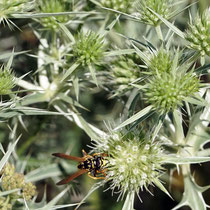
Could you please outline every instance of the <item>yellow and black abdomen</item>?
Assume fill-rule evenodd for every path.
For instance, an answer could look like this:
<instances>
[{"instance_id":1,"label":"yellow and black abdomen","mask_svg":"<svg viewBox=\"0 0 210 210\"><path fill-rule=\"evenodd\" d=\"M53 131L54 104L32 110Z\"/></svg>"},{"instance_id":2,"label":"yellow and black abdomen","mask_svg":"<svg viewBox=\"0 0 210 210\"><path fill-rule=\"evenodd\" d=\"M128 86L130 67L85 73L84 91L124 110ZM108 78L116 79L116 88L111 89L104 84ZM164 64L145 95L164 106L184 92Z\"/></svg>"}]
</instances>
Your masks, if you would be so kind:
<instances>
[{"instance_id":1,"label":"yellow and black abdomen","mask_svg":"<svg viewBox=\"0 0 210 210\"><path fill-rule=\"evenodd\" d=\"M97 170L103 169L102 168L104 164L103 161L103 158L99 156L95 157L94 158L94 168Z\"/></svg>"}]
</instances>

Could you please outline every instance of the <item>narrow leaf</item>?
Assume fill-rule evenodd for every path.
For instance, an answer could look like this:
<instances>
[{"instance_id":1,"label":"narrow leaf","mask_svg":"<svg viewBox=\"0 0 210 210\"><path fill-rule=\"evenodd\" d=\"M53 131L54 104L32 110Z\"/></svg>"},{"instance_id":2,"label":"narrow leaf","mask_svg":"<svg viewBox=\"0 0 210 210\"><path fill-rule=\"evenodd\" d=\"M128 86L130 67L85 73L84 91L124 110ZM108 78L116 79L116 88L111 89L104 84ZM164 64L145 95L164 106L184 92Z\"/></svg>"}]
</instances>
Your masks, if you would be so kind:
<instances>
[{"instance_id":1,"label":"narrow leaf","mask_svg":"<svg viewBox=\"0 0 210 210\"><path fill-rule=\"evenodd\" d=\"M153 13L161 20L163 21L161 22L163 22L173 31L179 36L184 39L184 33L175 26L172 24L167 20L154 11L150 8L148 6L148 10L149 10Z\"/></svg>"},{"instance_id":2,"label":"narrow leaf","mask_svg":"<svg viewBox=\"0 0 210 210\"><path fill-rule=\"evenodd\" d=\"M148 106L134 115L128 119L124 121L124 122L114 129L115 130L117 130L123 127L136 121L137 120L141 119L143 117L151 111L153 107L151 104L150 106Z\"/></svg>"},{"instance_id":3,"label":"narrow leaf","mask_svg":"<svg viewBox=\"0 0 210 210\"><path fill-rule=\"evenodd\" d=\"M76 62L76 63L73 64L64 74L61 79L61 83L62 82L68 78L76 69L79 65L80 64Z\"/></svg>"},{"instance_id":4,"label":"narrow leaf","mask_svg":"<svg viewBox=\"0 0 210 210\"><path fill-rule=\"evenodd\" d=\"M8 151L5 153L0 162L0 172L8 160L12 152L14 151L15 147L21 136L19 136L17 140L13 143L9 145Z\"/></svg>"},{"instance_id":5,"label":"narrow leaf","mask_svg":"<svg viewBox=\"0 0 210 210\"><path fill-rule=\"evenodd\" d=\"M98 82L96 76L95 67L93 65L89 64L88 67L90 71L92 77L96 85L98 86Z\"/></svg>"}]
</instances>

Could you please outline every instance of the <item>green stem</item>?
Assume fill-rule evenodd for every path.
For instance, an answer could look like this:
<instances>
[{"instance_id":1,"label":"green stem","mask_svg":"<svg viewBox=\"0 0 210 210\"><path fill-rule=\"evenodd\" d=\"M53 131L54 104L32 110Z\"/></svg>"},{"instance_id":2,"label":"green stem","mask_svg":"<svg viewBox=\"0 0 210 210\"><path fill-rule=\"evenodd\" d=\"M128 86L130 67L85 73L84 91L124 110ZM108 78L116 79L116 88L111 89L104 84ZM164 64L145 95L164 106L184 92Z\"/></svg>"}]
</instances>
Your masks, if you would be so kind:
<instances>
[{"instance_id":1,"label":"green stem","mask_svg":"<svg viewBox=\"0 0 210 210\"><path fill-rule=\"evenodd\" d=\"M157 25L155 28L159 39L163 41L163 37L160 25Z\"/></svg>"}]
</instances>

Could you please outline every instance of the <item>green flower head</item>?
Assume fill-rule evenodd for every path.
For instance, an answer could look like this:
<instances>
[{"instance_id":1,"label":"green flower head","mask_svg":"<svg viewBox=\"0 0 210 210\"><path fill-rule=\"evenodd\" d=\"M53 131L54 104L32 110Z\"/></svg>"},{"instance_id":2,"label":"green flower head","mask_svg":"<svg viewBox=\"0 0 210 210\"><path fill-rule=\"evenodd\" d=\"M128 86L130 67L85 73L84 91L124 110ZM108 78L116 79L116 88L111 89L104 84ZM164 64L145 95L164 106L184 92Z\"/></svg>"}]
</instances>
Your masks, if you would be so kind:
<instances>
[{"instance_id":1,"label":"green flower head","mask_svg":"<svg viewBox=\"0 0 210 210\"><path fill-rule=\"evenodd\" d=\"M186 38L189 42L189 47L193 49L197 50L200 52L201 56L207 55L210 56L210 8L207 9L207 10L203 12L201 16L197 15L197 16L193 22L192 19L189 25L189 29L187 31L185 36Z\"/></svg>"},{"instance_id":2,"label":"green flower head","mask_svg":"<svg viewBox=\"0 0 210 210\"><path fill-rule=\"evenodd\" d=\"M167 72L169 73L171 71L172 63L172 56L170 51L167 51L161 48L159 51L155 52L153 56L151 58L148 65L149 69L149 71L153 74L157 74L157 73L161 74Z\"/></svg>"},{"instance_id":3,"label":"green flower head","mask_svg":"<svg viewBox=\"0 0 210 210\"><path fill-rule=\"evenodd\" d=\"M151 79L149 80L147 88L145 90L145 97L148 102L152 105L153 105L154 109L162 113L166 113L173 110L177 108L177 106L181 106L184 100L194 95L199 90L199 86L200 82L196 75L191 72L178 72L177 70L176 74L168 73L167 73L156 75Z\"/></svg>"},{"instance_id":4,"label":"green flower head","mask_svg":"<svg viewBox=\"0 0 210 210\"><path fill-rule=\"evenodd\" d=\"M15 79L13 74L11 70L6 68L6 67L1 66L3 67L0 68L0 95L3 95L11 93L11 89L15 86Z\"/></svg>"},{"instance_id":5,"label":"green flower head","mask_svg":"<svg viewBox=\"0 0 210 210\"><path fill-rule=\"evenodd\" d=\"M92 31L90 31L86 33L82 32L79 33L75 40L75 43L73 47L73 54L77 60L77 61L83 65L87 65L92 63L95 64L99 64L103 59L105 50L104 39L104 38Z\"/></svg>"},{"instance_id":6,"label":"green flower head","mask_svg":"<svg viewBox=\"0 0 210 210\"><path fill-rule=\"evenodd\" d=\"M124 93L129 90L133 88L134 87L130 84L140 78L141 72L137 64L136 65L132 58L130 58L127 56L121 56L118 60L113 62L113 66L111 69L111 82L113 82L114 88L117 90L113 91L116 93L113 95L119 95ZM108 84L110 87L110 81L109 79Z\"/></svg>"},{"instance_id":7,"label":"green flower head","mask_svg":"<svg viewBox=\"0 0 210 210\"><path fill-rule=\"evenodd\" d=\"M65 12L69 11L70 4L65 3L64 1L58 0L39 0L37 6L37 11L43 13L54 13ZM45 17L38 20L44 27L53 30L57 30L59 27L58 22L62 23L66 23L69 19L69 16L65 15L61 15L59 16Z\"/></svg>"},{"instance_id":8,"label":"green flower head","mask_svg":"<svg viewBox=\"0 0 210 210\"><path fill-rule=\"evenodd\" d=\"M121 11L122 12L126 12L124 13L132 11L133 5L134 0L101 0L102 5L105 7L111 8L115 10Z\"/></svg>"},{"instance_id":9,"label":"green flower head","mask_svg":"<svg viewBox=\"0 0 210 210\"><path fill-rule=\"evenodd\" d=\"M156 182L162 173L162 160L161 156L163 152L160 145L152 143L148 141L142 136L137 137L135 133L129 132L128 134L124 134L117 132L99 140L95 141L95 146L97 151L100 151L108 154L107 158L107 181L110 181L111 184L110 189L114 190L116 189L120 191L122 196L125 192L126 193L135 191L137 194L140 190L147 189L148 185L150 185Z\"/></svg>"},{"instance_id":10,"label":"green flower head","mask_svg":"<svg viewBox=\"0 0 210 210\"><path fill-rule=\"evenodd\" d=\"M167 19L170 17L171 13L171 9L172 5L171 4L171 0L137 0L136 2L136 6L138 13L139 11L141 21L142 21L146 24L148 24L156 26L160 23L160 19L154 14L150 10L150 9L162 16L163 18Z\"/></svg>"},{"instance_id":11,"label":"green flower head","mask_svg":"<svg viewBox=\"0 0 210 210\"><path fill-rule=\"evenodd\" d=\"M8 21L8 17L9 19L13 14L18 13L25 12L31 10L34 6L34 0L1 0L0 3L0 24L3 21L9 25L11 21Z\"/></svg>"}]
</instances>

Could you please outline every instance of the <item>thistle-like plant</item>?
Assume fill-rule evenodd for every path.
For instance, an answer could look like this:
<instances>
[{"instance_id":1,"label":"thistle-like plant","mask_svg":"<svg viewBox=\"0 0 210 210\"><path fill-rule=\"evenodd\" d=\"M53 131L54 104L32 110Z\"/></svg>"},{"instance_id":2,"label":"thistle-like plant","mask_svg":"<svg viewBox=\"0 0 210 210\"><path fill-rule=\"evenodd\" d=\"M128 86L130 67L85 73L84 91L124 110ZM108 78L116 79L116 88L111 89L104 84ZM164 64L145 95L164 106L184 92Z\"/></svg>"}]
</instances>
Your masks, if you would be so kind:
<instances>
[{"instance_id":1,"label":"thistle-like plant","mask_svg":"<svg viewBox=\"0 0 210 210\"><path fill-rule=\"evenodd\" d=\"M157 13L164 18L167 19L171 17L172 13L171 8L172 10L172 1L170 0L137 0L135 4L136 4L136 8L140 16L141 21L147 24L153 25L155 26L159 25L161 21L160 20L151 10L152 10Z\"/></svg>"},{"instance_id":2,"label":"thistle-like plant","mask_svg":"<svg viewBox=\"0 0 210 210\"><path fill-rule=\"evenodd\" d=\"M122 95L123 95L129 90L133 89L132 82L133 84L136 80L140 80L142 75L141 74L141 70L138 66L133 60L134 59L127 57L129 56L121 56L121 57L114 61L110 70L108 73L110 72L112 78L111 78L114 88L113 94L111 97ZM108 80L107 85L109 88L110 86L110 80Z\"/></svg>"},{"instance_id":3,"label":"thistle-like plant","mask_svg":"<svg viewBox=\"0 0 210 210\"><path fill-rule=\"evenodd\" d=\"M198 51L203 58L205 55L210 56L210 36L209 38L210 30L210 8L207 8L201 15L197 14L197 15L193 21L192 17L191 17L189 25L189 29L186 32L185 37L189 42L189 47Z\"/></svg>"},{"instance_id":4,"label":"thistle-like plant","mask_svg":"<svg viewBox=\"0 0 210 210\"><path fill-rule=\"evenodd\" d=\"M78 63L80 63L84 66L86 66L92 64L99 64L103 61L105 49L104 38L98 34L92 31L89 31L85 33L81 31L76 37L75 39L75 43L73 46L73 54Z\"/></svg>"},{"instance_id":5,"label":"thistle-like plant","mask_svg":"<svg viewBox=\"0 0 210 210\"><path fill-rule=\"evenodd\" d=\"M127 13L132 11L133 10L133 6L134 0L101 0L101 4L105 7L106 7L116 10Z\"/></svg>"},{"instance_id":6,"label":"thistle-like plant","mask_svg":"<svg viewBox=\"0 0 210 210\"><path fill-rule=\"evenodd\" d=\"M11 206L15 205L17 199L25 198L23 199L28 200L32 199L32 197L36 195L36 187L30 182L25 182L24 175L20 173L15 172L15 166L8 163L4 166L4 167L1 172L2 177L0 187L1 185L1 190L2 192L6 191L10 191L12 192L8 194L6 200L10 201L9 202L7 205ZM4 197L1 199L5 199Z\"/></svg>"},{"instance_id":7,"label":"thistle-like plant","mask_svg":"<svg viewBox=\"0 0 210 210\"><path fill-rule=\"evenodd\" d=\"M34 6L34 0L1 0L0 5L0 23L8 24L9 28L10 27L12 23L14 26L13 22L8 18L11 18L13 14L24 13L22 12L30 11Z\"/></svg>"},{"instance_id":8,"label":"thistle-like plant","mask_svg":"<svg viewBox=\"0 0 210 210\"><path fill-rule=\"evenodd\" d=\"M8 34L9 39L3 35L9 33L4 26L1 33L3 37L0 58L2 63L11 56L22 54L17 52L8 53L8 49L16 40L15 49L25 49L25 44L19 38L24 39L25 26L35 18L40 24L29 24L38 38L35 49L29 49L27 56L23 55L16 57L12 67L19 78L15 79L11 70L12 58L1 68L0 83L2 99L0 105L0 143L0 149L4 155L0 162L0 172L14 150L16 142L8 145L8 151L4 152L3 146L22 132L22 126L26 130L21 138L21 144L15 149L13 162L17 165L4 167L1 176L0 209L18 209L18 207L26 209L55 209L71 207L71 194L64 196L68 189L75 191L75 183L82 188L85 180L85 187L92 181L96 182L81 202L97 188L105 184L111 190L110 195L119 192L119 198L125 198L122 210L134 210L134 199L136 194L141 198L142 190L151 191L151 187L156 187L169 195L166 187L170 185L170 193L179 203L174 209L188 205L194 210L208 208L202 194L209 186L200 187L197 180L206 180L199 176L203 173L192 173L191 165L210 161L208 145L209 139L209 121L210 117L209 104L210 99L209 84L209 15L207 11L195 17L204 1L183 7L181 3L186 1L158 0L136 0L136 4L126 0L89 1L77 0L52 0L36 1L36 9L30 14L23 14L34 6L33 1L4 1L0 1L0 22L11 21L6 18L21 18L21 21L15 21L22 30L21 35L14 39L17 33ZM57 160L51 159L51 153L68 151L74 145L72 155L79 156L78 152L83 148L88 151L80 141L80 130L84 130L94 143L92 152L100 154L104 159L100 162L91 161L90 168L105 167L96 171L97 178L106 178L102 181L90 179L84 176L70 182L71 188L67 187L47 202L44 195L41 202L32 199L35 193L35 186L31 183L42 180L56 193L60 188L55 188L54 182L64 171L71 176L77 168L66 161L62 161L62 170L58 167ZM183 178L184 188L179 191L174 189L174 171ZM118 126L113 130L104 133L103 121L115 121ZM109 198L106 202L90 201L91 208L99 209L99 203L108 205ZM106 99L113 93L120 96L118 100L112 99L111 103ZM188 27L186 9L190 10L191 15ZM148 203L143 200L143 209L154 209L153 206L145 207ZM27 58L34 61L29 64L21 62ZM18 91L13 91L14 84L19 86ZM25 166L29 173L23 175ZM105 80L107 87L101 90ZM25 160L28 151L32 155ZM120 208L121 203L116 203L116 208ZM93 85L91 76L98 86ZM87 115L85 104L90 110ZM98 126L90 125L89 120ZM183 28L188 28L186 32L182 32ZM29 119L26 115L35 115ZM43 114L49 116L36 117ZM177 15L176 20L170 19ZM60 200L59 206L55 204ZM24 71L28 74L21 75ZM43 34L43 28L47 29ZM53 110L47 111L42 108ZM177 197L181 198L180 203ZM200 57L202 62L200 67Z\"/></svg>"},{"instance_id":9,"label":"thistle-like plant","mask_svg":"<svg viewBox=\"0 0 210 210\"><path fill-rule=\"evenodd\" d=\"M0 95L3 95L11 93L12 88L15 86L15 78L13 73L12 70L7 68L8 67L2 66L0 68Z\"/></svg>"},{"instance_id":10,"label":"thistle-like plant","mask_svg":"<svg viewBox=\"0 0 210 210\"><path fill-rule=\"evenodd\" d=\"M106 135L106 136L94 141L94 145L93 150L101 152L107 154L106 161L107 161L106 168L107 172L107 176L106 181L108 181L110 186L109 189L114 191L116 190L120 193L120 197L133 192L139 194L139 191L144 189L148 190L149 185L157 184L158 186L162 186L159 178L163 172L163 150L159 144L146 139L146 137L142 134L138 134L131 132L114 132L110 135ZM166 193L168 192L164 190Z\"/></svg>"},{"instance_id":11,"label":"thistle-like plant","mask_svg":"<svg viewBox=\"0 0 210 210\"><path fill-rule=\"evenodd\" d=\"M83 66L83 69L88 68L95 83L96 84L98 84L96 76L96 72L95 65L99 65L103 63L105 54L106 48L104 41L104 37L97 33L92 31L89 31L85 33L82 31L80 32L79 32L75 38L75 43L73 44L72 51L73 56L78 64Z\"/></svg>"},{"instance_id":12,"label":"thistle-like plant","mask_svg":"<svg viewBox=\"0 0 210 210\"><path fill-rule=\"evenodd\" d=\"M170 111L172 111L183 105L183 102L186 101L190 100L190 97L196 97L196 93L198 92L200 84L199 78L191 71L190 72L186 72L180 69L178 69L173 73L169 72L171 73L158 74L152 78L148 81L147 88L144 90L145 94L145 99L148 103L152 105L155 110L161 113L166 113Z\"/></svg>"},{"instance_id":13,"label":"thistle-like plant","mask_svg":"<svg viewBox=\"0 0 210 210\"><path fill-rule=\"evenodd\" d=\"M152 75L161 75L166 73L170 73L171 71L172 66L173 62L173 58L174 54L172 54L172 52L168 50L162 48L157 51L153 51L153 53L152 53L148 63L148 69L147 73L151 74Z\"/></svg>"},{"instance_id":14,"label":"thistle-like plant","mask_svg":"<svg viewBox=\"0 0 210 210\"><path fill-rule=\"evenodd\" d=\"M59 0L39 0L36 7L38 12L45 13L60 13L68 11L70 8L70 3L63 2ZM58 22L62 23L66 23L69 19L69 16L65 15L60 15L60 16L53 17L55 16L44 17L38 20L45 28L50 29L55 31L59 29L59 27Z\"/></svg>"},{"instance_id":15,"label":"thistle-like plant","mask_svg":"<svg viewBox=\"0 0 210 210\"><path fill-rule=\"evenodd\" d=\"M142 56L143 59L146 58L145 63L147 63L148 71L147 75L153 74L149 78L145 80L146 84L144 86L140 85L135 85L138 89L144 93L145 102L149 105L131 117L124 122L119 126L115 129L122 127L142 118L148 114L156 113L160 116L164 115L177 109L182 107L184 103L190 103L200 105L207 103L198 94L199 90L202 86L200 79L196 73L194 68L191 63L186 60L185 62L181 61L180 57L181 53L179 51L175 51L175 56L172 61L172 55L168 54L167 56L161 56L164 55L164 50L163 52L161 48L160 52L156 53L148 59L146 56ZM158 66L157 63L157 58L158 60Z\"/></svg>"}]
</instances>

